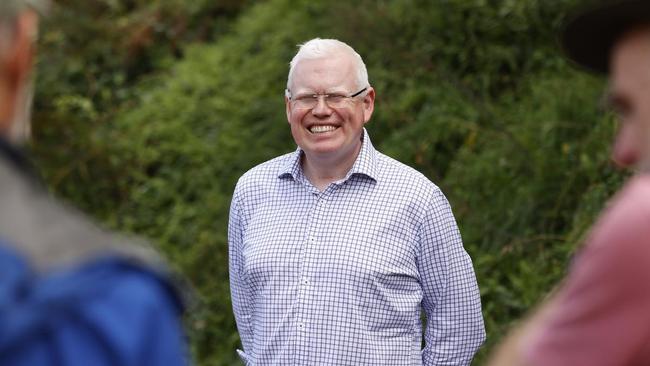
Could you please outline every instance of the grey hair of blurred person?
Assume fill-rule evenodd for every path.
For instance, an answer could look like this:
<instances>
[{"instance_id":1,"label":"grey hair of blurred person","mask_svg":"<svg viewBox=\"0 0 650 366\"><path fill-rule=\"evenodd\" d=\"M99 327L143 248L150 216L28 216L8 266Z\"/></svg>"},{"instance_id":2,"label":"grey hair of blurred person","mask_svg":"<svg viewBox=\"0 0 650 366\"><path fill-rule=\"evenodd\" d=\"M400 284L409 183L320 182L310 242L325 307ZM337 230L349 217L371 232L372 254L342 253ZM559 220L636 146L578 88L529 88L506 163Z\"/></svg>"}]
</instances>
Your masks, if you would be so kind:
<instances>
[{"instance_id":1,"label":"grey hair of blurred person","mask_svg":"<svg viewBox=\"0 0 650 366\"><path fill-rule=\"evenodd\" d=\"M15 41L18 18L26 11L32 10L40 14L46 13L50 5L49 0L0 0L0 56L4 56L9 52ZM14 114L8 124L9 128L6 132L6 137L13 143L23 143L28 140L31 134L31 109L33 93L33 84L30 77L21 85L13 108ZM36 34L30 36L36 41Z\"/></svg>"},{"instance_id":2,"label":"grey hair of blurred person","mask_svg":"<svg viewBox=\"0 0 650 366\"><path fill-rule=\"evenodd\" d=\"M321 59L338 56L342 52L347 53L356 62L356 77L355 84L357 89L369 86L368 75L366 67L361 56L351 47L345 43L334 39L325 39L315 38L299 46L299 50L290 62L290 69L288 74L286 96L290 98L290 92L293 80L293 75L295 67L300 61L305 60Z\"/></svg>"}]
</instances>

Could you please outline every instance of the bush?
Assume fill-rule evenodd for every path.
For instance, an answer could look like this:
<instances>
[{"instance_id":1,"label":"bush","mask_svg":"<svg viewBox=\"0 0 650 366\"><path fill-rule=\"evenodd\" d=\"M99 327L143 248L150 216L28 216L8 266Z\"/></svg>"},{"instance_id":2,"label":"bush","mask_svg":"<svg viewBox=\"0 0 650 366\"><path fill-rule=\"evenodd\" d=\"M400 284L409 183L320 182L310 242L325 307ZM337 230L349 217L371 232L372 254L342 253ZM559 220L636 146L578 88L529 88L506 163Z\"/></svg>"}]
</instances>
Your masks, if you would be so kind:
<instances>
[{"instance_id":1,"label":"bush","mask_svg":"<svg viewBox=\"0 0 650 366\"><path fill-rule=\"evenodd\" d=\"M65 0L43 36L36 104L36 156L52 190L79 205L110 226L149 237L196 288L200 306L187 319L197 364L227 365L236 363L237 335L229 301L226 230L229 203L236 179L250 167L295 148L286 121L283 99L288 64L298 44L316 36L345 40L363 56L378 96L375 114L368 128L378 149L420 170L443 188L452 203L467 247L475 262L490 340L475 363L480 363L511 323L538 301L562 277L571 255L606 199L620 186L623 178L612 171L606 154L614 127L611 119L596 110L603 81L571 70L559 54L554 39L565 13L577 0L542 2L534 0L357 1L353 3L276 0L261 2L200 1L190 4L175 0L148 2L79 2Z\"/></svg>"}]
</instances>

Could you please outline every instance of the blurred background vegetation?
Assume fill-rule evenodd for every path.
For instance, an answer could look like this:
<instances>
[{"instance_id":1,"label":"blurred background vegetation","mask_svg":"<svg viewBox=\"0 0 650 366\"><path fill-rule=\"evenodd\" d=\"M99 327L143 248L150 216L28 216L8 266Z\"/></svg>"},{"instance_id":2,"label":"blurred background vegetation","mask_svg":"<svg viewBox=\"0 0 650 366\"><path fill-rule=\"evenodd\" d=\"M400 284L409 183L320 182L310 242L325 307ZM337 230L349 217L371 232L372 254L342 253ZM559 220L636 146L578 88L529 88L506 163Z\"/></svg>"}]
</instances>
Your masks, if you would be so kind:
<instances>
[{"instance_id":1,"label":"blurred background vegetation","mask_svg":"<svg viewBox=\"0 0 650 366\"><path fill-rule=\"evenodd\" d=\"M562 21L579 0L382 0L332 1L282 0L60 0L42 29L36 85L33 152L51 191L89 212L110 227L148 237L195 286L200 303L186 321L197 365L238 365L234 350L239 342L230 305L227 271L227 215L234 184L241 174L258 163L294 149L284 111L283 94L289 62L298 44L314 37L337 38L350 44L364 57L377 97L375 114L368 128L378 149L418 169L439 185L449 197L478 275L489 339L473 364L480 365L505 332L557 283L597 213L624 179L608 162L609 143L615 127L612 119L597 109L605 81L574 70L561 56L555 38Z\"/></svg>"}]
</instances>

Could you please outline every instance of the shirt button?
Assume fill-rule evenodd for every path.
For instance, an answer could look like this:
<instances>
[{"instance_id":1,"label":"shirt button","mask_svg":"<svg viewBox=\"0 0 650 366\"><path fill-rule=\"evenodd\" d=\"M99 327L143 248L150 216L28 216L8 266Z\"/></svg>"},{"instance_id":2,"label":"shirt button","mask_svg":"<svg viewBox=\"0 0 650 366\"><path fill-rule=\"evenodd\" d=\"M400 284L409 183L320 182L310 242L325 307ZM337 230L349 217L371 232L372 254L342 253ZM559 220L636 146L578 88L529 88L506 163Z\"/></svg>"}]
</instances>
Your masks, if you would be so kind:
<instances>
[{"instance_id":1,"label":"shirt button","mask_svg":"<svg viewBox=\"0 0 650 366\"><path fill-rule=\"evenodd\" d=\"M309 285L310 283L309 279L307 277L303 277L301 280L301 283L304 285Z\"/></svg>"},{"instance_id":2,"label":"shirt button","mask_svg":"<svg viewBox=\"0 0 650 366\"><path fill-rule=\"evenodd\" d=\"M315 238L313 237L309 237L309 241L312 245L313 244L315 243Z\"/></svg>"},{"instance_id":3,"label":"shirt button","mask_svg":"<svg viewBox=\"0 0 650 366\"><path fill-rule=\"evenodd\" d=\"M304 330L305 326L303 322L299 322L298 325L298 329L300 330Z\"/></svg>"}]
</instances>

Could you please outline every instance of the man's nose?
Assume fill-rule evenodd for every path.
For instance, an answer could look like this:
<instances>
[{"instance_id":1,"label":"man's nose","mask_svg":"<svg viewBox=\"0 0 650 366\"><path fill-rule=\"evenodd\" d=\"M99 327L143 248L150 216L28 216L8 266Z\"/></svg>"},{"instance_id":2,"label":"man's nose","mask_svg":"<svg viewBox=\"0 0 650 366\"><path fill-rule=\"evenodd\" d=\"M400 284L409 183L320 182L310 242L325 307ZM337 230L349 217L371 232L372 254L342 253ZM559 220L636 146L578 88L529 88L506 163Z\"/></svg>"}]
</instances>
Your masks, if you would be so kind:
<instances>
[{"instance_id":1,"label":"man's nose","mask_svg":"<svg viewBox=\"0 0 650 366\"><path fill-rule=\"evenodd\" d=\"M317 98L317 102L313 109L312 110L312 114L316 116L323 115L330 115L332 111L331 107L327 104L327 97L324 95L318 95Z\"/></svg>"}]
</instances>

